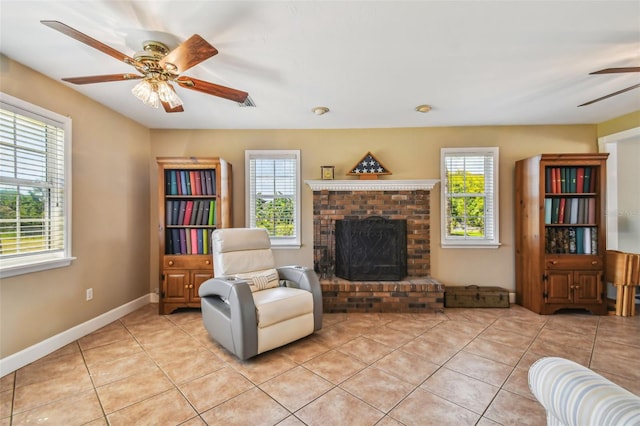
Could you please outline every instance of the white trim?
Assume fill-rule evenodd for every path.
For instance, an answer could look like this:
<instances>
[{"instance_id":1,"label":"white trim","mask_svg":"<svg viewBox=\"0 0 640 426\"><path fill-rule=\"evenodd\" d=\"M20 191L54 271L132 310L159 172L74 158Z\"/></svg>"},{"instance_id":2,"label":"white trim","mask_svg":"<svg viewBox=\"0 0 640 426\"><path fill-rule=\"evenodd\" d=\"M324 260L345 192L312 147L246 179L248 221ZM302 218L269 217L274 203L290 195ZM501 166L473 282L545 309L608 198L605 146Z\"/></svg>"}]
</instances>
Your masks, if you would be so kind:
<instances>
[{"instance_id":1,"label":"white trim","mask_svg":"<svg viewBox=\"0 0 640 426\"><path fill-rule=\"evenodd\" d=\"M441 181L435 179L423 180L305 180L305 183L314 191L328 190L331 191L389 191L393 190L400 191L432 190L436 184Z\"/></svg>"},{"instance_id":2,"label":"white trim","mask_svg":"<svg viewBox=\"0 0 640 426\"><path fill-rule=\"evenodd\" d=\"M39 359L85 336L150 303L150 294L141 297L116 308L85 322L44 340L25 349L1 359L0 360L0 378Z\"/></svg>"},{"instance_id":3,"label":"white trim","mask_svg":"<svg viewBox=\"0 0 640 426\"><path fill-rule=\"evenodd\" d=\"M630 139L640 137L640 127L630 129L598 138L598 142L599 152L605 152L609 153L607 164L607 176L606 174L607 185L606 230L607 228L606 245L608 250L618 250L618 221L619 217L618 204L618 194L617 143Z\"/></svg>"}]
</instances>

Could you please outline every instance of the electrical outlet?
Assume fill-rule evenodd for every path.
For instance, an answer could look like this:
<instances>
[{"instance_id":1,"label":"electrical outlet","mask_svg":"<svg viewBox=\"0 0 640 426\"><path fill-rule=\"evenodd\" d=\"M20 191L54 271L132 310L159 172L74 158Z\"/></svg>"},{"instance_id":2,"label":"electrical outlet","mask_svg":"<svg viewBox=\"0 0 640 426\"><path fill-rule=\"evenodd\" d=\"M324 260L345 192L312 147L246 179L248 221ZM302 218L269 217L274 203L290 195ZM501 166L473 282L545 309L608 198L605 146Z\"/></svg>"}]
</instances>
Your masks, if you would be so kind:
<instances>
[{"instance_id":1,"label":"electrical outlet","mask_svg":"<svg viewBox=\"0 0 640 426\"><path fill-rule=\"evenodd\" d=\"M93 298L93 290L92 288L88 288L86 291L86 301L92 300Z\"/></svg>"}]
</instances>

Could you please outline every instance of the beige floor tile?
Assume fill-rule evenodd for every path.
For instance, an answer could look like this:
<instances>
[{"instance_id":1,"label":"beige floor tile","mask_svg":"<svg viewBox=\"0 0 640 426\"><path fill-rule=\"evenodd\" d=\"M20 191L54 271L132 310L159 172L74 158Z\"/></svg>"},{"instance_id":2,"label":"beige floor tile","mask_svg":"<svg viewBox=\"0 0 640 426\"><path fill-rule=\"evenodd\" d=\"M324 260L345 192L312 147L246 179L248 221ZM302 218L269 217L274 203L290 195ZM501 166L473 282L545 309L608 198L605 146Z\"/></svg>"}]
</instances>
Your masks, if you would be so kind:
<instances>
[{"instance_id":1,"label":"beige floor tile","mask_svg":"<svg viewBox=\"0 0 640 426\"><path fill-rule=\"evenodd\" d=\"M445 367L458 372L477 379L495 386L501 386L510 374L513 368L505 364L462 351L457 354L445 364Z\"/></svg>"},{"instance_id":2,"label":"beige floor tile","mask_svg":"<svg viewBox=\"0 0 640 426\"><path fill-rule=\"evenodd\" d=\"M290 413L275 401L257 388L253 388L203 413L201 416L206 423L210 425L240 426L249 425L273 425L277 424L288 417Z\"/></svg>"},{"instance_id":3,"label":"beige floor tile","mask_svg":"<svg viewBox=\"0 0 640 426\"><path fill-rule=\"evenodd\" d=\"M544 424L544 412L528 390L527 374L532 363L544 356L558 356L576 361L640 396L640 370L628 368L637 361L640 348L640 317L597 316L571 312L540 316L515 304L506 309L445 309L445 313L349 314L324 314L323 329L311 336L243 362L212 340L203 326L199 309L180 310L169 316L158 315L158 305L148 305L0 379L0 426L22 423L63 418L62 424L107 425L105 410L116 410L108 413L110 424L155 424L179 423L183 426L206 426L204 415L210 423L278 424L288 426L308 424L357 424L387 426L422 424L474 424L485 426L520 424ZM269 383L292 410L261 389ZM260 407L258 420L251 416L256 413L237 408L253 404ZM399 383L418 388L405 395L393 386ZM488 395L496 395L480 419L480 413ZM374 393L373 388L388 391L386 401ZM496 384L504 377L501 390L495 394ZM385 416L385 412L394 401L399 401ZM100 396L107 400L103 408L99 403Z\"/></svg>"},{"instance_id":4,"label":"beige floor tile","mask_svg":"<svg viewBox=\"0 0 640 426\"><path fill-rule=\"evenodd\" d=\"M375 425L380 419L384 417L384 413L374 408L357 398L342 389L335 388L304 407L295 413L296 417L309 426L324 426L328 425L337 426L364 426Z\"/></svg>"},{"instance_id":5,"label":"beige floor tile","mask_svg":"<svg viewBox=\"0 0 640 426\"><path fill-rule=\"evenodd\" d=\"M66 398L58 400L18 414L13 417L12 425L48 424L53 425L63 425L67 426L78 425L83 425L91 421L98 419L102 419L104 415L95 391L92 389L87 391L76 393Z\"/></svg>"},{"instance_id":6,"label":"beige floor tile","mask_svg":"<svg viewBox=\"0 0 640 426\"><path fill-rule=\"evenodd\" d=\"M537 402L532 400L502 389L484 414L484 417L504 425L510 425L537 426L546 424L546 416L544 408Z\"/></svg>"},{"instance_id":7,"label":"beige floor tile","mask_svg":"<svg viewBox=\"0 0 640 426\"><path fill-rule=\"evenodd\" d=\"M60 356L42 361L30 364L16 371L15 378L15 387L18 388L27 385L49 380L67 375L85 374L87 371L82 355L78 352Z\"/></svg>"},{"instance_id":8,"label":"beige floor tile","mask_svg":"<svg viewBox=\"0 0 640 426\"><path fill-rule=\"evenodd\" d=\"M197 414L185 398L174 388L149 398L107 415L110 426L125 426L134 425L138 426L177 425L197 416Z\"/></svg>"},{"instance_id":9,"label":"beige floor tile","mask_svg":"<svg viewBox=\"0 0 640 426\"><path fill-rule=\"evenodd\" d=\"M86 350L100 346L101 346L130 338L131 336L127 329L118 320L78 340L81 349Z\"/></svg>"},{"instance_id":10,"label":"beige floor tile","mask_svg":"<svg viewBox=\"0 0 640 426\"><path fill-rule=\"evenodd\" d=\"M415 387L382 370L372 367L370 367L357 374L340 385L341 388L378 409L386 413L390 410L412 391Z\"/></svg>"},{"instance_id":11,"label":"beige floor tile","mask_svg":"<svg viewBox=\"0 0 640 426\"><path fill-rule=\"evenodd\" d=\"M145 352L137 352L131 355L116 359L112 361L92 365L89 369L95 387L103 386L109 383L117 381L127 377L145 372L152 372L157 370L157 366Z\"/></svg>"},{"instance_id":12,"label":"beige floor tile","mask_svg":"<svg viewBox=\"0 0 640 426\"><path fill-rule=\"evenodd\" d=\"M459 351L458 345L452 345L425 338L425 335L423 334L401 347L402 350L411 353L427 358L431 362L442 366L445 363Z\"/></svg>"},{"instance_id":13,"label":"beige floor tile","mask_svg":"<svg viewBox=\"0 0 640 426\"><path fill-rule=\"evenodd\" d=\"M336 350L332 350L321 355L303 364L303 366L316 374L333 383L338 384L352 376L368 365L351 356Z\"/></svg>"},{"instance_id":14,"label":"beige floor tile","mask_svg":"<svg viewBox=\"0 0 640 426\"><path fill-rule=\"evenodd\" d=\"M161 365L161 369L165 372L174 383L179 384L185 383L220 369L224 368L226 364L222 360L212 353L204 348L198 348L198 349L182 355L169 362Z\"/></svg>"},{"instance_id":15,"label":"beige floor tile","mask_svg":"<svg viewBox=\"0 0 640 426\"><path fill-rule=\"evenodd\" d=\"M424 357L401 350L397 350L387 355L374 363L373 366L382 370L406 382L417 386L430 376L433 372L437 370L440 366L429 361L428 356Z\"/></svg>"},{"instance_id":16,"label":"beige floor tile","mask_svg":"<svg viewBox=\"0 0 640 426\"><path fill-rule=\"evenodd\" d=\"M291 412L295 411L317 398L332 388L333 384L303 367L299 366L280 375L260 385L260 389Z\"/></svg>"},{"instance_id":17,"label":"beige floor tile","mask_svg":"<svg viewBox=\"0 0 640 426\"><path fill-rule=\"evenodd\" d=\"M588 366L591 356L591 351L558 344L540 339L536 339L530 346L528 350L539 355L546 356L553 356L566 358L585 366Z\"/></svg>"},{"instance_id":18,"label":"beige floor tile","mask_svg":"<svg viewBox=\"0 0 640 426\"><path fill-rule=\"evenodd\" d=\"M544 341L561 346L566 346L580 350L593 351L595 334L589 334L585 335L567 331L549 329L545 327L539 334L536 339L538 341Z\"/></svg>"},{"instance_id":19,"label":"beige floor tile","mask_svg":"<svg viewBox=\"0 0 640 426\"><path fill-rule=\"evenodd\" d=\"M504 330L495 326L490 326L478 337L518 349L525 350L530 345L534 338L534 336L530 336L516 332Z\"/></svg>"},{"instance_id":20,"label":"beige floor tile","mask_svg":"<svg viewBox=\"0 0 640 426\"><path fill-rule=\"evenodd\" d=\"M15 388L13 410L14 414L26 411L63 399L73 396L81 392L92 390L93 386L86 368L83 370L77 368L61 377L57 377L43 381Z\"/></svg>"},{"instance_id":21,"label":"beige floor tile","mask_svg":"<svg viewBox=\"0 0 640 426\"><path fill-rule=\"evenodd\" d=\"M281 374L294 368L298 365L288 357L276 350L261 354L248 360L242 361L238 360L234 362L232 366L245 377L255 384L260 384Z\"/></svg>"},{"instance_id":22,"label":"beige floor tile","mask_svg":"<svg viewBox=\"0 0 640 426\"><path fill-rule=\"evenodd\" d=\"M528 369L520 368L515 368L505 383L502 389L504 389L522 396L526 397L535 401L536 399L534 395L530 391L528 383Z\"/></svg>"},{"instance_id":23,"label":"beige floor tile","mask_svg":"<svg viewBox=\"0 0 640 426\"><path fill-rule=\"evenodd\" d=\"M480 417L478 414L459 406L428 391L418 388L389 413L391 417L406 425L443 426L453 426L474 425Z\"/></svg>"},{"instance_id":24,"label":"beige floor tile","mask_svg":"<svg viewBox=\"0 0 640 426\"><path fill-rule=\"evenodd\" d=\"M281 348L274 349L278 352L288 357L296 363L301 364L330 350L330 348L319 339L315 338L315 336L310 336L291 343Z\"/></svg>"},{"instance_id":25,"label":"beige floor tile","mask_svg":"<svg viewBox=\"0 0 640 426\"><path fill-rule=\"evenodd\" d=\"M13 405L13 390L6 390L0 392L0 419L6 418L11 416Z\"/></svg>"},{"instance_id":26,"label":"beige floor tile","mask_svg":"<svg viewBox=\"0 0 640 426\"><path fill-rule=\"evenodd\" d=\"M101 363L111 362L116 359L128 356L142 351L142 347L138 343L133 337L128 337L128 338L108 344L83 351L83 355L86 365L91 368Z\"/></svg>"},{"instance_id":27,"label":"beige floor tile","mask_svg":"<svg viewBox=\"0 0 640 426\"><path fill-rule=\"evenodd\" d=\"M499 390L499 387L495 386L443 367L426 380L420 387L460 406L479 414L483 413Z\"/></svg>"},{"instance_id":28,"label":"beige floor tile","mask_svg":"<svg viewBox=\"0 0 640 426\"><path fill-rule=\"evenodd\" d=\"M343 345L338 348L339 351L355 358L367 364L371 364L372 363L394 350L394 348L373 340L361 336Z\"/></svg>"},{"instance_id":29,"label":"beige floor tile","mask_svg":"<svg viewBox=\"0 0 640 426\"><path fill-rule=\"evenodd\" d=\"M107 415L161 393L169 389L173 388L173 385L162 371L156 367L156 370L145 371L96 388L101 403Z\"/></svg>"},{"instance_id":30,"label":"beige floor tile","mask_svg":"<svg viewBox=\"0 0 640 426\"><path fill-rule=\"evenodd\" d=\"M239 373L230 367L226 367L179 386L179 388L199 413L206 411L252 388L252 383Z\"/></svg>"},{"instance_id":31,"label":"beige floor tile","mask_svg":"<svg viewBox=\"0 0 640 426\"><path fill-rule=\"evenodd\" d=\"M368 332L362 336L394 348L401 346L414 338L414 336L410 334L397 330L384 326Z\"/></svg>"},{"instance_id":32,"label":"beige floor tile","mask_svg":"<svg viewBox=\"0 0 640 426\"><path fill-rule=\"evenodd\" d=\"M13 390L15 382L15 372L12 372L0 378L0 391Z\"/></svg>"},{"instance_id":33,"label":"beige floor tile","mask_svg":"<svg viewBox=\"0 0 640 426\"><path fill-rule=\"evenodd\" d=\"M512 347L479 337L475 339L466 346L465 346L464 351L512 366L515 366L520 360L525 351L522 349Z\"/></svg>"}]
</instances>

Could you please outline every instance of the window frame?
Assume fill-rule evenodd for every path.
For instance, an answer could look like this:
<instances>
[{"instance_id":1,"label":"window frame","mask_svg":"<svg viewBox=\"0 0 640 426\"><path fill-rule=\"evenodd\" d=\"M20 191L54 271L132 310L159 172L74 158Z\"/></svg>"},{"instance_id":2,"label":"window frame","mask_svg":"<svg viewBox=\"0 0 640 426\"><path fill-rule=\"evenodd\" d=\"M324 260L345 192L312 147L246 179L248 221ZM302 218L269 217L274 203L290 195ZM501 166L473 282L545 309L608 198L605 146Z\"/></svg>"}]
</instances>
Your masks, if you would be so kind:
<instances>
[{"instance_id":1,"label":"window frame","mask_svg":"<svg viewBox=\"0 0 640 426\"><path fill-rule=\"evenodd\" d=\"M499 147L464 147L462 148L441 148L441 157L440 161L441 175L441 248L499 248L501 244L499 238ZM485 213L485 236L487 233L487 221L490 221L493 228L493 235L482 237L455 237L448 235L448 228L447 224L449 216L447 210L448 202L447 184L448 186L446 159L453 156L474 157L481 156L486 157L487 155L491 156L493 163L493 172L491 177L493 189L491 195L486 193L485 212L489 208L488 203L492 203L491 215ZM485 173L485 179L488 177ZM487 188L486 182L484 187Z\"/></svg>"},{"instance_id":2,"label":"window frame","mask_svg":"<svg viewBox=\"0 0 640 426\"><path fill-rule=\"evenodd\" d=\"M251 178L251 161L257 159L284 159L294 157L295 161L295 175L294 206L294 237L276 237L270 236L271 244L273 249L292 248L301 248L301 236L300 232L301 228L301 185L300 150L245 150L245 192L246 196L245 205L245 210L246 214L245 223L247 227L251 227L254 222L254 218L252 218L252 211L251 204L255 194L254 183Z\"/></svg>"},{"instance_id":3,"label":"window frame","mask_svg":"<svg viewBox=\"0 0 640 426\"><path fill-rule=\"evenodd\" d=\"M72 220L71 216L72 210L72 158L71 154L72 140L72 121L70 117L66 117L2 92L0 92L0 108L53 125L59 126L64 132L64 146L63 165L64 181L63 197L64 203L63 212L64 218L63 249L57 252L36 254L20 254L4 259L0 263L0 278L4 278L57 268L69 266L75 258L72 254Z\"/></svg>"}]
</instances>

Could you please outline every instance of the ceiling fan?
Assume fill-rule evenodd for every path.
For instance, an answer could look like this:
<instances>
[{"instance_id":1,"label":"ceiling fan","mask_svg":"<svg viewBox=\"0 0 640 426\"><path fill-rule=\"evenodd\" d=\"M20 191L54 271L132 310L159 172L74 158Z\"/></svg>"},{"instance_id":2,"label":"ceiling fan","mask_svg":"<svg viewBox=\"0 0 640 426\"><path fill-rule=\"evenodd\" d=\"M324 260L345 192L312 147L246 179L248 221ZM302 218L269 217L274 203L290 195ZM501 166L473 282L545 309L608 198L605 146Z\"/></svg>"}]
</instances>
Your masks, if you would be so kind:
<instances>
[{"instance_id":1,"label":"ceiling fan","mask_svg":"<svg viewBox=\"0 0 640 426\"><path fill-rule=\"evenodd\" d=\"M633 72L640 72L640 67L622 67L620 68L611 68L603 69L598 71L592 72L588 75L603 74L628 73ZM640 84L636 84L631 86L604 96L579 105L578 107L589 105L600 101L623 93L640 87Z\"/></svg>"},{"instance_id":2,"label":"ceiling fan","mask_svg":"<svg viewBox=\"0 0 640 426\"><path fill-rule=\"evenodd\" d=\"M128 56L81 32L59 21L43 20L41 23L136 68L139 74L127 73L68 78L61 79L74 84L88 84L106 82L143 79L132 90L133 94L146 104L158 108L161 103L167 113L184 111L181 100L176 93L172 83L184 88L189 89L241 103L246 103L249 93L235 89L181 75L185 71L218 53L217 49L211 45L199 35L195 34L174 49L170 51L166 45L157 41L144 41L143 46L143 51L135 53L133 57Z\"/></svg>"}]
</instances>

